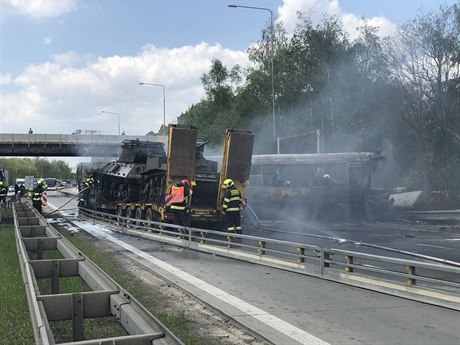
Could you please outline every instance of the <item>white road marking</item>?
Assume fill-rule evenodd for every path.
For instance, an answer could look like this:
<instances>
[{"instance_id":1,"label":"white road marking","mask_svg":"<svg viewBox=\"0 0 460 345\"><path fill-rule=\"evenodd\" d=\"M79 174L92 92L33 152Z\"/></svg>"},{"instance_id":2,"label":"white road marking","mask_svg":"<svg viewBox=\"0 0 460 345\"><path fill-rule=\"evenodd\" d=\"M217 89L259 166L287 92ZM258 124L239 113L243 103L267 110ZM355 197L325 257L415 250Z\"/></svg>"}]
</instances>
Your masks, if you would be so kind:
<instances>
[{"instance_id":1,"label":"white road marking","mask_svg":"<svg viewBox=\"0 0 460 345\"><path fill-rule=\"evenodd\" d=\"M330 345L330 344L316 337L311 334L296 327L291 324L252 305L218 288L183 271L136 248L124 242L119 240L107 233L109 230L104 230L107 231L103 235L99 232L94 230L84 228L96 237L111 241L136 255L142 258L176 276L228 304L248 315L251 316L269 326L303 345Z\"/></svg>"},{"instance_id":2,"label":"white road marking","mask_svg":"<svg viewBox=\"0 0 460 345\"><path fill-rule=\"evenodd\" d=\"M433 245L425 244L416 244L417 246L421 246L430 247L442 249L452 250L453 248L446 247Z\"/></svg>"},{"instance_id":3,"label":"white road marking","mask_svg":"<svg viewBox=\"0 0 460 345\"><path fill-rule=\"evenodd\" d=\"M55 209L56 211L57 207L48 202L47 201L47 206L54 211Z\"/></svg>"}]
</instances>

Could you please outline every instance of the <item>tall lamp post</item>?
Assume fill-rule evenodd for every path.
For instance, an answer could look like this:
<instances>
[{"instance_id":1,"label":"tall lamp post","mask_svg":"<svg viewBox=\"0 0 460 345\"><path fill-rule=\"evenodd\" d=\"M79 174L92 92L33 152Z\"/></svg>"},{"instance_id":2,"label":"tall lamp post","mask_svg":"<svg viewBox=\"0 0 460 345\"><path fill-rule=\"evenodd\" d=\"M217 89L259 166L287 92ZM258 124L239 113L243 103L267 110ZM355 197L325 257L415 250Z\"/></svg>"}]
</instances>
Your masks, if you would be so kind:
<instances>
[{"instance_id":1,"label":"tall lamp post","mask_svg":"<svg viewBox=\"0 0 460 345\"><path fill-rule=\"evenodd\" d=\"M163 84L151 83L139 82L138 84L142 86L142 85L157 86L162 87L163 93L163 134L166 138L166 134L165 117L165 87Z\"/></svg>"},{"instance_id":2,"label":"tall lamp post","mask_svg":"<svg viewBox=\"0 0 460 345\"><path fill-rule=\"evenodd\" d=\"M276 140L275 105L275 101L274 78L274 39L273 16L273 12L268 8L261 7L245 6L233 4L229 4L228 7L233 8L242 8L258 10L262 10L270 12L270 30L271 52L271 69L272 103L272 111L273 131L273 139Z\"/></svg>"},{"instance_id":3,"label":"tall lamp post","mask_svg":"<svg viewBox=\"0 0 460 345\"><path fill-rule=\"evenodd\" d=\"M106 114L110 114L117 115L118 117L118 135L120 135L120 114L115 112L106 111L102 110L101 113Z\"/></svg>"}]
</instances>

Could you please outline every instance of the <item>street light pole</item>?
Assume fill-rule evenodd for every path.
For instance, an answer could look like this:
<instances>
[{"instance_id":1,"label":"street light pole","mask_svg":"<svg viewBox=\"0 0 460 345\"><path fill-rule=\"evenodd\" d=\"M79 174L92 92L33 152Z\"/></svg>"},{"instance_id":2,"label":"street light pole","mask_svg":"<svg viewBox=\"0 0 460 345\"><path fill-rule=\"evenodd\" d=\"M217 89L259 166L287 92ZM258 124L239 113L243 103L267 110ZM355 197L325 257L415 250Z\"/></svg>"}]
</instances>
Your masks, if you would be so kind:
<instances>
[{"instance_id":1,"label":"street light pole","mask_svg":"<svg viewBox=\"0 0 460 345\"><path fill-rule=\"evenodd\" d=\"M156 86L162 87L163 93L163 134L166 138L166 134L165 117L165 87L163 84L151 83L140 82L137 84L141 85L145 85Z\"/></svg>"},{"instance_id":2,"label":"street light pole","mask_svg":"<svg viewBox=\"0 0 460 345\"><path fill-rule=\"evenodd\" d=\"M264 10L270 12L270 25L271 55L271 69L272 103L272 111L273 133L273 139L276 140L276 131L275 108L275 100L274 77L274 37L273 16L273 12L268 8L261 7L245 6L233 4L229 4L228 7L233 8L244 8L258 10Z\"/></svg>"},{"instance_id":3,"label":"street light pole","mask_svg":"<svg viewBox=\"0 0 460 345\"><path fill-rule=\"evenodd\" d=\"M118 117L118 135L120 135L120 114L115 112L106 111L102 110L101 113L111 114L119 116Z\"/></svg>"}]
</instances>

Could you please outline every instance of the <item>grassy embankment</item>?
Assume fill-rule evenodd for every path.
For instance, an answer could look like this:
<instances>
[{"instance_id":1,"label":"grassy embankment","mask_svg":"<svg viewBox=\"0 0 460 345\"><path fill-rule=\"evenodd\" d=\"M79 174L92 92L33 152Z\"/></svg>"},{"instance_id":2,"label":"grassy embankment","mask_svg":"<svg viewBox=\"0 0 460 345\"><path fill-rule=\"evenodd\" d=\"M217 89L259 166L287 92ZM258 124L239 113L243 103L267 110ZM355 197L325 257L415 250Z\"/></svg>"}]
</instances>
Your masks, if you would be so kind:
<instances>
[{"instance_id":1,"label":"grassy embankment","mask_svg":"<svg viewBox=\"0 0 460 345\"><path fill-rule=\"evenodd\" d=\"M12 225L0 225L0 344L11 345L33 344L34 340L25 290L23 286L15 242L14 229ZM115 260L108 255L102 252L89 241L82 237L69 235L66 230L60 229L61 233L71 242L137 299L187 345L212 344L213 342L200 336L191 326L193 322L186 317L183 312L166 312L159 310L154 300L150 298L151 292ZM85 337L90 339L124 335L126 333L113 318L104 318L85 320ZM90 291L83 280L77 276L70 278L60 278L60 293ZM58 342L72 341L71 334L72 334L71 321L51 322L52 328ZM50 293L50 287L49 280L39 280L38 283L42 294ZM57 251L44 251L44 259L61 258L61 254Z\"/></svg>"},{"instance_id":2,"label":"grassy embankment","mask_svg":"<svg viewBox=\"0 0 460 345\"><path fill-rule=\"evenodd\" d=\"M25 290L23 285L18 256L16 250L16 245L13 225L0 224L0 344L5 345L33 344L34 340L33 331L31 325L30 317Z\"/></svg>"}]
</instances>

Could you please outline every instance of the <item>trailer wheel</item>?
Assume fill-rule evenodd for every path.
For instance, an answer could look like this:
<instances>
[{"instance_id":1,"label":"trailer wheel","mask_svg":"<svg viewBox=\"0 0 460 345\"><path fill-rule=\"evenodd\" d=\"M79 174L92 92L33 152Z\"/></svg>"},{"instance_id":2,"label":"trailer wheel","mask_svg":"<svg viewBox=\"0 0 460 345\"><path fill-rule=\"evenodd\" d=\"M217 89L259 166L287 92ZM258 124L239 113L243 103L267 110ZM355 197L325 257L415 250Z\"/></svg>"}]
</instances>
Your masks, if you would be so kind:
<instances>
[{"instance_id":1,"label":"trailer wheel","mask_svg":"<svg viewBox=\"0 0 460 345\"><path fill-rule=\"evenodd\" d=\"M135 211L134 207L127 207L126 210L126 218L134 218L134 215ZM129 219L125 222L127 222L128 227L132 227L132 220Z\"/></svg>"},{"instance_id":2,"label":"trailer wheel","mask_svg":"<svg viewBox=\"0 0 460 345\"><path fill-rule=\"evenodd\" d=\"M123 216L124 218L124 213L125 213L123 208L121 207L123 206L118 206L117 209L117 225L122 226L124 222Z\"/></svg>"},{"instance_id":3,"label":"trailer wheel","mask_svg":"<svg viewBox=\"0 0 460 345\"><path fill-rule=\"evenodd\" d=\"M135 218L136 220L134 224L137 226L142 226L145 224L141 221L144 219L144 211L139 207L138 206L135 210Z\"/></svg>"},{"instance_id":4,"label":"trailer wheel","mask_svg":"<svg viewBox=\"0 0 460 345\"><path fill-rule=\"evenodd\" d=\"M149 208L146 212L146 217L145 219L150 222L151 221L159 222L160 220L160 214L152 209L153 208ZM150 223L146 225L150 228L154 228L155 226L155 225Z\"/></svg>"}]
</instances>

